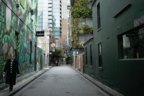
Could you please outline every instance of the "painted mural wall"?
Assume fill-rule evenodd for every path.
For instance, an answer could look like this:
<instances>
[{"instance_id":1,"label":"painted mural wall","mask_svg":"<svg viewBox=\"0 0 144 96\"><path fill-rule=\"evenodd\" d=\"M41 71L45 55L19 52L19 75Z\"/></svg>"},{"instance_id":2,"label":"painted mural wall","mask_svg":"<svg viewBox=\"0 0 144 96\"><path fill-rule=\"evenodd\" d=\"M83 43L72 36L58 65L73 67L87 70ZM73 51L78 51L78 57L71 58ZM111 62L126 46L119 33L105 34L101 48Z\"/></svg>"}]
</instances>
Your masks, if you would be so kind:
<instances>
[{"instance_id":1,"label":"painted mural wall","mask_svg":"<svg viewBox=\"0 0 144 96\"><path fill-rule=\"evenodd\" d=\"M10 53L15 53L16 55L17 60L18 58L19 64L20 74L23 75L30 72L34 71L35 55L35 51L34 51L36 47L35 46L36 39L35 34L35 29L37 21L36 22L37 14L37 0L0 0L0 83L4 82L3 81L2 74L4 65L6 61L9 57Z\"/></svg>"}]
</instances>

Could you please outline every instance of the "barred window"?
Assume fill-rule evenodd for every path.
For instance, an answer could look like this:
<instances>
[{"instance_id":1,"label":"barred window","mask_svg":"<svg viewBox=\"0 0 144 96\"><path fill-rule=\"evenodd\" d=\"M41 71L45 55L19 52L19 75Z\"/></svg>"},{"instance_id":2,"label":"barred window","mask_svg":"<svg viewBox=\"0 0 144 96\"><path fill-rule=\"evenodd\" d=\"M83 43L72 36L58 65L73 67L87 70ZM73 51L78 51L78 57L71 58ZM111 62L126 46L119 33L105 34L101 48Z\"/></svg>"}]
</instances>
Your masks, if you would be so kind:
<instances>
[{"instance_id":1,"label":"barred window","mask_svg":"<svg viewBox=\"0 0 144 96\"><path fill-rule=\"evenodd\" d=\"M122 34L118 36L119 46L119 55L120 59L135 59L144 58L144 25L142 25L138 27Z\"/></svg>"}]
</instances>

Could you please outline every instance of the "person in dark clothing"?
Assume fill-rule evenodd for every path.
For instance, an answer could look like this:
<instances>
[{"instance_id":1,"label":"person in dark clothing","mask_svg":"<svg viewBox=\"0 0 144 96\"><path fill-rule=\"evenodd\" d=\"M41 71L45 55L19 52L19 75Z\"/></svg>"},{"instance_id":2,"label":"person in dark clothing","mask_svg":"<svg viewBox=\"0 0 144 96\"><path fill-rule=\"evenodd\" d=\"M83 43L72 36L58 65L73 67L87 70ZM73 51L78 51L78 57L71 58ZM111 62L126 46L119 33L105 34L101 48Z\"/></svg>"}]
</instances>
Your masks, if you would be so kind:
<instances>
[{"instance_id":1,"label":"person in dark clothing","mask_svg":"<svg viewBox=\"0 0 144 96\"><path fill-rule=\"evenodd\" d=\"M14 54L11 54L10 57L10 59L8 59L4 67L4 71L3 75L4 73L5 83L9 84L9 91L12 91L13 89L13 85L17 84L16 83L16 75L19 74L18 62L17 61L14 56Z\"/></svg>"}]
</instances>

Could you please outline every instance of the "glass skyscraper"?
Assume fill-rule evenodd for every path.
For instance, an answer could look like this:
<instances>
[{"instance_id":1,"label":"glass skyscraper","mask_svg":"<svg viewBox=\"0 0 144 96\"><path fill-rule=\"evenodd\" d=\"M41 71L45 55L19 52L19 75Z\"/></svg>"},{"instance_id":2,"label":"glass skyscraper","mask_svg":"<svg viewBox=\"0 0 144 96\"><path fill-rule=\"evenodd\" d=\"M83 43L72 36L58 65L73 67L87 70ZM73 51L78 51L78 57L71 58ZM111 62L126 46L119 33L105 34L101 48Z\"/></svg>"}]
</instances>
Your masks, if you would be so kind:
<instances>
[{"instance_id":1,"label":"glass skyscraper","mask_svg":"<svg viewBox=\"0 0 144 96\"><path fill-rule=\"evenodd\" d=\"M61 0L49 0L48 3L48 29L53 36L54 36L56 45L58 47L60 47L60 43L61 31L61 17L62 13L61 15L61 9L62 5Z\"/></svg>"},{"instance_id":2,"label":"glass skyscraper","mask_svg":"<svg viewBox=\"0 0 144 96\"><path fill-rule=\"evenodd\" d=\"M54 23L53 27L53 31L56 38L60 38L61 34L61 0L53 0L53 25Z\"/></svg>"}]
</instances>

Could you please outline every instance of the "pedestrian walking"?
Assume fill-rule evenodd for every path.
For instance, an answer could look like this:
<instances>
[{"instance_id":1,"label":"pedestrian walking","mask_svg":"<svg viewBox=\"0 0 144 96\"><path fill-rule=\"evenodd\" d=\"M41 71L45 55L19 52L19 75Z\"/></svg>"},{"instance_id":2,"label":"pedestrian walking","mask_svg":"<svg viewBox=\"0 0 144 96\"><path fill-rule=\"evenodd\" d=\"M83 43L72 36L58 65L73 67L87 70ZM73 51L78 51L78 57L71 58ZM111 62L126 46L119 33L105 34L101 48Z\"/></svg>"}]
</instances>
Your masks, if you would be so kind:
<instances>
[{"instance_id":1,"label":"pedestrian walking","mask_svg":"<svg viewBox=\"0 0 144 96\"><path fill-rule=\"evenodd\" d=\"M4 67L4 71L3 75L5 79L5 83L8 84L9 84L9 91L12 91L13 89L13 85L17 84L16 83L16 75L19 74L18 62L17 61L15 58L14 54L10 54L10 59L7 60L5 66Z\"/></svg>"}]
</instances>

